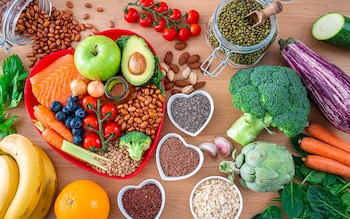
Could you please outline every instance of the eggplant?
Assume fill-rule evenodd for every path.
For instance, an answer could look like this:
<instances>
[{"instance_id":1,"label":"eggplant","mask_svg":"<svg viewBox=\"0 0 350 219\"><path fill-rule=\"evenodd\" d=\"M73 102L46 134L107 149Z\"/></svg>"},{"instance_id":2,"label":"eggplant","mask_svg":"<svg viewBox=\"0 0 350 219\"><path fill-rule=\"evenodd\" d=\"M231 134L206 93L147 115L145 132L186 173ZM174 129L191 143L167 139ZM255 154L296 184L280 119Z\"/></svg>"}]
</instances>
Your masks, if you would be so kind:
<instances>
[{"instance_id":1,"label":"eggplant","mask_svg":"<svg viewBox=\"0 0 350 219\"><path fill-rule=\"evenodd\" d=\"M345 73L341 68L329 62L315 52L313 51L300 41L294 38L288 38L287 40L283 39L279 39L280 50L280 54L282 58L300 77L304 85L308 91L309 97L316 105L325 117L333 126L342 131L350 133L350 76Z\"/></svg>"}]
</instances>

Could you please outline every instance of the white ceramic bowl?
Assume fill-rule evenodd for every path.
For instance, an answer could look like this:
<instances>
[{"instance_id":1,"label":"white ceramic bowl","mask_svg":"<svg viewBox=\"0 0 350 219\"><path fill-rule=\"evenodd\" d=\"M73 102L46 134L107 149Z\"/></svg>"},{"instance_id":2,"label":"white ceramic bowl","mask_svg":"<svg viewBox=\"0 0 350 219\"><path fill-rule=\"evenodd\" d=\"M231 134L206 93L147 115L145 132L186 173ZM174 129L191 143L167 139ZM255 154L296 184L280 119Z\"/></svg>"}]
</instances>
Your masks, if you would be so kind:
<instances>
[{"instance_id":1,"label":"white ceramic bowl","mask_svg":"<svg viewBox=\"0 0 350 219\"><path fill-rule=\"evenodd\" d=\"M199 171L203 164L204 158L203 152L196 146L187 143L181 135L174 133L170 133L166 135L159 141L156 152L156 162L158 170L159 173L162 179L168 181L173 181L185 179L190 177L197 173ZM171 176L167 176L164 172L160 162L160 150L162 146L164 141L171 137L175 137L179 139L184 145L184 146L192 149L196 151L199 155L199 162L197 167L191 172L186 175L178 176L177 177ZM178 159L182 159L179 157L175 158Z\"/></svg>"},{"instance_id":2,"label":"white ceramic bowl","mask_svg":"<svg viewBox=\"0 0 350 219\"><path fill-rule=\"evenodd\" d=\"M193 199L197 189L201 185L206 181L215 179L222 180L227 183L231 186L237 191L238 199L240 204L238 208L237 212L233 217L232 219L237 219L239 218L243 208L243 200L242 195L240 191L236 185L231 185L229 180L228 179L221 176L209 176L199 181L194 187L191 193L190 198L190 209L192 214L195 219L199 219L196 215L193 208ZM228 192L226 191L224 192L216 191L220 194L225 194ZM214 205L207 204L203 202L200 203L205 204L206 204L206 207L212 206ZM214 188L213 184L209 187ZM216 203L214 206L214 207L218 207ZM218 196L220 195L216 196L214 197L220 197ZM207 196L207 198L209 197L211 196ZM211 200L206 200L209 201ZM216 202L217 203L220 201Z\"/></svg>"},{"instance_id":3,"label":"white ceramic bowl","mask_svg":"<svg viewBox=\"0 0 350 219\"><path fill-rule=\"evenodd\" d=\"M131 189L139 189L148 184L153 184L157 185L161 192L162 199L162 203L158 213L155 218L156 219L160 218L161 215L165 205L165 201L166 195L165 197L165 192L164 188L160 182L154 179L148 179L146 180L145 180L137 186L129 185L131 186L126 186L121 189L118 194L117 200L118 206L123 215L128 219L132 219L133 218L129 215L128 214L124 208L122 201L123 194L128 190Z\"/></svg>"},{"instance_id":4,"label":"white ceramic bowl","mask_svg":"<svg viewBox=\"0 0 350 219\"><path fill-rule=\"evenodd\" d=\"M195 91L188 95L186 94L179 93L172 95L169 99L167 103L167 113L172 123L180 130L186 134L194 137L198 135L208 124L211 119L214 112L214 104L213 100L211 96L208 92L201 90L197 90L199 91ZM178 124L175 120L172 113L171 108L172 105L177 98L185 98L190 100L191 102L191 98L198 94L201 95L205 96L209 101L210 105L210 111L208 116L206 120L202 126L197 130L193 132L193 131L185 129ZM183 108L182 111L183 114L188 113L188 109Z\"/></svg>"}]
</instances>

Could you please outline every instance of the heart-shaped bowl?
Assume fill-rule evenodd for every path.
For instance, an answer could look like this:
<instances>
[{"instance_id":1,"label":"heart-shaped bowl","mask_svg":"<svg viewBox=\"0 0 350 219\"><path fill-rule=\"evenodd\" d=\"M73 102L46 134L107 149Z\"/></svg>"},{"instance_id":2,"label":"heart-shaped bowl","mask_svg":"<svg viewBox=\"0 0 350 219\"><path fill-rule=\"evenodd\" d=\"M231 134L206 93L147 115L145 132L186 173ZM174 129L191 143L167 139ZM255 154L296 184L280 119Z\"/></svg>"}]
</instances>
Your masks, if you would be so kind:
<instances>
[{"instance_id":1,"label":"heart-shaped bowl","mask_svg":"<svg viewBox=\"0 0 350 219\"><path fill-rule=\"evenodd\" d=\"M197 173L203 165L204 157L203 152L196 146L187 143L181 135L174 133L168 133L159 141L156 152L156 162L159 174L163 180L169 181L173 181L185 179L190 177Z\"/></svg>"},{"instance_id":2,"label":"heart-shaped bowl","mask_svg":"<svg viewBox=\"0 0 350 219\"><path fill-rule=\"evenodd\" d=\"M185 94L179 93L172 95L169 99L167 103L167 113L171 122L180 130L186 134L194 137L198 135L207 126L211 119L214 112L214 102L211 96L208 92L201 90L192 92L191 94Z\"/></svg>"},{"instance_id":3,"label":"heart-shaped bowl","mask_svg":"<svg viewBox=\"0 0 350 219\"><path fill-rule=\"evenodd\" d=\"M33 121L36 120L34 113L34 106L38 105L38 101L34 95L32 91L32 87L30 82L30 78L51 64L59 58L68 54L74 54L74 49L69 49L65 50L60 50L52 53L44 57L41 61L37 63L31 71L26 82L24 90L24 100L26 109L30 117ZM81 161L70 156L62 151L51 145L52 149L56 151L60 155L73 164L83 169L102 176L119 179L127 179L132 177L138 174L145 166L155 150L158 142L164 119L163 118L158 128L154 139L153 139L151 147L144 153L142 162L136 171L128 175L122 176L113 176L109 174L100 172L94 169L89 165ZM103 35L115 40L123 36L136 35L142 37L136 33L128 30L120 29L111 29L104 31L100 32L99 35ZM150 43L145 40L154 55L157 55ZM163 105L163 111L165 111L165 102ZM38 128L37 130L41 135L41 132Z\"/></svg>"},{"instance_id":4,"label":"heart-shaped bowl","mask_svg":"<svg viewBox=\"0 0 350 219\"><path fill-rule=\"evenodd\" d=\"M162 213L165 205L165 191L161 183L154 179L146 179L141 183L137 186L132 185L126 186L121 189L118 194L117 200L118 206L123 215L128 219L134 218L126 212L131 212L133 208L136 211L141 211L143 207L151 206L148 205L141 206L145 200L149 201L153 201L152 206L156 205L156 208L160 210L154 212L154 209L149 209L143 212L133 212L136 214L155 214L153 215L138 215L138 218L142 217L143 218L153 218L158 219ZM131 207L129 211L125 208L129 203L133 205ZM159 190L154 187L149 187L150 183L152 185L156 185ZM159 196L161 196L161 202L159 207ZM144 186L148 186L147 188Z\"/></svg>"},{"instance_id":5,"label":"heart-shaped bowl","mask_svg":"<svg viewBox=\"0 0 350 219\"><path fill-rule=\"evenodd\" d=\"M190 198L190 209L192 214L195 219L205 218L209 215L214 218L228 218L237 219L239 218L243 208L243 200L242 195L239 189L236 185L230 183L229 179L221 176L209 176L199 181L194 187L191 193Z\"/></svg>"}]
</instances>

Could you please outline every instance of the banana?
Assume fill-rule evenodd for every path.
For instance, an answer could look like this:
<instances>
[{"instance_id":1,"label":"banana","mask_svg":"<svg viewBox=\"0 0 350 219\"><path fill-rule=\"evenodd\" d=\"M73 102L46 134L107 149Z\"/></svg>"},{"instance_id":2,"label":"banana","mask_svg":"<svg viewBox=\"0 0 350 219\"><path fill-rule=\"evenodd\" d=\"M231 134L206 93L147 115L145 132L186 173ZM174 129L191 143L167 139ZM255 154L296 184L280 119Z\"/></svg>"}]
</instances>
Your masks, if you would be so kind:
<instances>
[{"instance_id":1,"label":"banana","mask_svg":"<svg viewBox=\"0 0 350 219\"><path fill-rule=\"evenodd\" d=\"M44 150L43 151L40 147L36 146L36 147L40 154L43 159L45 176L43 184L43 190L41 194L38 202L33 212L30 216L29 219L44 219L49 212L53 204L56 191L57 187L57 177L55 168L51 160Z\"/></svg>"},{"instance_id":2,"label":"banana","mask_svg":"<svg viewBox=\"0 0 350 219\"><path fill-rule=\"evenodd\" d=\"M44 178L44 170L43 161L33 144L30 140L22 135L18 134L12 134L7 136L2 140L0 142L0 153L6 153L13 157L16 161L19 168L19 182L18 186L17 191L8 209L4 218L7 219L22 219L27 218L30 216L37 204L42 190L42 185Z\"/></svg>"},{"instance_id":3,"label":"banana","mask_svg":"<svg viewBox=\"0 0 350 219\"><path fill-rule=\"evenodd\" d=\"M4 218L5 215L10 204L16 193L19 181L19 170L16 161L10 156L5 154L1 154L3 155L0 155L0 218Z\"/></svg>"}]
</instances>

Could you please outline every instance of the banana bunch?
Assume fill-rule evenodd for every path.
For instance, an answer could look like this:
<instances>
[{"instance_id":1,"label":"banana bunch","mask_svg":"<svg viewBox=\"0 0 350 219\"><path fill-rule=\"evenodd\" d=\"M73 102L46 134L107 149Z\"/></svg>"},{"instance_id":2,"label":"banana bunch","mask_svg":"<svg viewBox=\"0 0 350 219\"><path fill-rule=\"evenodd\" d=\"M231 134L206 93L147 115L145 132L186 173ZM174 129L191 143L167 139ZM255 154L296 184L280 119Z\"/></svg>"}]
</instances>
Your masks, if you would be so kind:
<instances>
[{"instance_id":1,"label":"banana bunch","mask_svg":"<svg viewBox=\"0 0 350 219\"><path fill-rule=\"evenodd\" d=\"M57 177L55 168L51 160L45 152L39 147L33 144L30 140L23 136L18 134L11 134L0 141L0 218L9 219L43 219L49 212L53 203L55 194L57 187Z\"/></svg>"}]
</instances>

